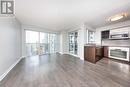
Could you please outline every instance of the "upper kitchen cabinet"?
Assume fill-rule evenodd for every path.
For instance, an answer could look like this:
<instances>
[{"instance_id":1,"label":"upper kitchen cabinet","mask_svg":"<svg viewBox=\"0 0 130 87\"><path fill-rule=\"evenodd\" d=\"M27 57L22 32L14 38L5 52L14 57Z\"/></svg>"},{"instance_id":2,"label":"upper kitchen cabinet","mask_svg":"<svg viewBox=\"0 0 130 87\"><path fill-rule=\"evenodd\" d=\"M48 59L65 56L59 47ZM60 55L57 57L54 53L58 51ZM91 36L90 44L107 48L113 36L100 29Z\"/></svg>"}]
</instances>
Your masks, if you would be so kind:
<instances>
[{"instance_id":1,"label":"upper kitchen cabinet","mask_svg":"<svg viewBox=\"0 0 130 87\"><path fill-rule=\"evenodd\" d=\"M101 34L101 39L104 40L120 40L124 39L122 40L129 39L130 39L130 27L123 27L124 28L109 29L111 30L102 31Z\"/></svg>"},{"instance_id":2,"label":"upper kitchen cabinet","mask_svg":"<svg viewBox=\"0 0 130 87\"><path fill-rule=\"evenodd\" d=\"M105 30L107 31L103 31L102 30L101 35L102 40L107 39L109 39L110 30Z\"/></svg>"}]
</instances>

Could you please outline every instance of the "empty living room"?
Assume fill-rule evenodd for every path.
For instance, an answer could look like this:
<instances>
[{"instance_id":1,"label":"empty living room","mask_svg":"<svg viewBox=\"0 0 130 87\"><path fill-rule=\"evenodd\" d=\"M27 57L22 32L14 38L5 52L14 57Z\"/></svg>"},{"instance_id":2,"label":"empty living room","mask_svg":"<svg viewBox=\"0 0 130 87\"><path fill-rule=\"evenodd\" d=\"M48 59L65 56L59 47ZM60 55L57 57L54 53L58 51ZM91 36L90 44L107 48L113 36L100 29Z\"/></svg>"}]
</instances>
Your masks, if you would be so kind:
<instances>
[{"instance_id":1,"label":"empty living room","mask_svg":"<svg viewBox=\"0 0 130 87\"><path fill-rule=\"evenodd\" d=\"M130 87L130 0L0 0L0 87Z\"/></svg>"}]
</instances>

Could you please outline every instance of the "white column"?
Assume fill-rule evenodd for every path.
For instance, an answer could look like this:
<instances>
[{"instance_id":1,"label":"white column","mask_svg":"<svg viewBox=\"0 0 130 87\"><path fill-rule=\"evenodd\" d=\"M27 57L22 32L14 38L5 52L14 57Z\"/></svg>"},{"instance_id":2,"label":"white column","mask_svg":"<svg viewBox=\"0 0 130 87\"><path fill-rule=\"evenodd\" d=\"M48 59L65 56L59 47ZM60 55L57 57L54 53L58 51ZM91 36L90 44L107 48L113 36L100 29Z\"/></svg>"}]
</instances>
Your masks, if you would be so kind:
<instances>
[{"instance_id":1,"label":"white column","mask_svg":"<svg viewBox=\"0 0 130 87\"><path fill-rule=\"evenodd\" d=\"M81 25L79 32L78 30L79 34L78 32L79 35L78 40L78 45L79 43L78 48L78 55L82 61L83 59L84 61L84 50L85 38L86 30L84 25Z\"/></svg>"},{"instance_id":2,"label":"white column","mask_svg":"<svg viewBox=\"0 0 130 87\"><path fill-rule=\"evenodd\" d=\"M63 54L68 54L69 48L68 33L67 31L63 31L62 33L61 31L60 40L60 53Z\"/></svg>"}]
</instances>

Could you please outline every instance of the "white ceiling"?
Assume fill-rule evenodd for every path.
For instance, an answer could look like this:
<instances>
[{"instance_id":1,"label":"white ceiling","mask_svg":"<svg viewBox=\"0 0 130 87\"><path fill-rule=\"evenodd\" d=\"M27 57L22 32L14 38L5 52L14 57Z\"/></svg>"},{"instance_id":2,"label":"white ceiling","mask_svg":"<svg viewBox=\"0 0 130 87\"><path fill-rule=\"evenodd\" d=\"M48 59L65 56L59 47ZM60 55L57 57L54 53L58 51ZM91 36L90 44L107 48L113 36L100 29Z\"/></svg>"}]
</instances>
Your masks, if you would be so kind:
<instances>
[{"instance_id":1,"label":"white ceiling","mask_svg":"<svg viewBox=\"0 0 130 87\"><path fill-rule=\"evenodd\" d=\"M15 3L16 9L15 7L16 18L23 24L37 26L54 30L59 31L63 30L73 25L78 24L82 22L86 22L89 25L95 28L108 25L112 23L106 21L106 20L108 17L118 13L124 12L128 12L130 15L130 0L14 0L16 1ZM121 20L121 21L125 21L130 19L130 16L129 16L125 19ZM116 23L119 22L118 20ZM111 22L114 23L116 22Z\"/></svg>"}]
</instances>

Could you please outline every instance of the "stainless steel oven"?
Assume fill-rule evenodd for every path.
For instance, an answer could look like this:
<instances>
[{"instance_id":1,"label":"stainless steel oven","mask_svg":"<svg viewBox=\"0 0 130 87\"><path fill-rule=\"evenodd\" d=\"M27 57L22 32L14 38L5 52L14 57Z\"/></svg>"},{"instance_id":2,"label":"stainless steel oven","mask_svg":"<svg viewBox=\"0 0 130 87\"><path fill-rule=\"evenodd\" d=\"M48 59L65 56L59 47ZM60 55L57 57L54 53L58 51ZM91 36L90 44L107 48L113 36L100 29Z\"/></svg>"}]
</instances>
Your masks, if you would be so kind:
<instances>
[{"instance_id":1,"label":"stainless steel oven","mask_svg":"<svg viewBox=\"0 0 130 87\"><path fill-rule=\"evenodd\" d=\"M109 57L112 58L118 59L121 60L130 61L129 55L130 51L130 49L126 47L109 47Z\"/></svg>"}]
</instances>

